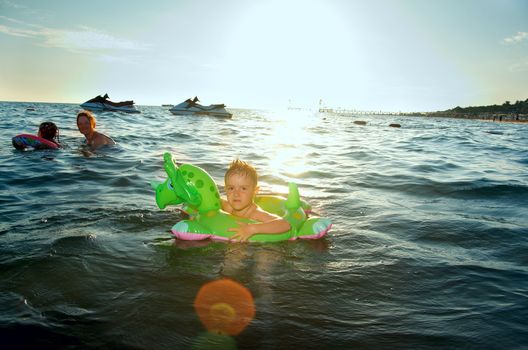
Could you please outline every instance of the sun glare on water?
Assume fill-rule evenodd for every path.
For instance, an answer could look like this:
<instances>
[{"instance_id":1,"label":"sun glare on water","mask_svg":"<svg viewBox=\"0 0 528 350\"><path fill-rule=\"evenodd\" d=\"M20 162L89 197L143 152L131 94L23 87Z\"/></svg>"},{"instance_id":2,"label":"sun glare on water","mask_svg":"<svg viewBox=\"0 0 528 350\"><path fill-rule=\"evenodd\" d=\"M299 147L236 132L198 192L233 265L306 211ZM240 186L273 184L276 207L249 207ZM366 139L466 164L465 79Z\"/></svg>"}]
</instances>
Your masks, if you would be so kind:
<instances>
[{"instance_id":1,"label":"sun glare on water","mask_svg":"<svg viewBox=\"0 0 528 350\"><path fill-rule=\"evenodd\" d=\"M265 149L269 150L270 156L269 167L276 170L282 176L284 181L293 181L304 173L311 170L312 165L308 156L308 144L314 143L314 131L309 129L316 128L319 121L319 116L314 111L286 111L270 114L268 117L272 126L269 134L263 135L260 141Z\"/></svg>"}]
</instances>

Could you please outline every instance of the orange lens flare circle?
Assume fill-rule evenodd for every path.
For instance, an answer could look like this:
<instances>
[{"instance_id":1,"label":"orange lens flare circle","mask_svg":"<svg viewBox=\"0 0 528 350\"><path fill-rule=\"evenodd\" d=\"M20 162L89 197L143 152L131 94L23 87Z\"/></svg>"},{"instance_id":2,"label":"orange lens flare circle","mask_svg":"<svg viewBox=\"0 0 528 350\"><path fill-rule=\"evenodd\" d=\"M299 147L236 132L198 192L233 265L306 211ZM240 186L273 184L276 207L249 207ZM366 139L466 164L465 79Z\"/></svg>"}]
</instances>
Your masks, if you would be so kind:
<instances>
[{"instance_id":1,"label":"orange lens flare circle","mask_svg":"<svg viewBox=\"0 0 528 350\"><path fill-rule=\"evenodd\" d=\"M221 279L215 281L209 282L201 287L195 299L194 304L195 309L200 319L208 331L220 334L231 335L237 335L242 332L255 316L255 307L253 298L251 292L246 288L240 284L230 279Z\"/></svg>"}]
</instances>

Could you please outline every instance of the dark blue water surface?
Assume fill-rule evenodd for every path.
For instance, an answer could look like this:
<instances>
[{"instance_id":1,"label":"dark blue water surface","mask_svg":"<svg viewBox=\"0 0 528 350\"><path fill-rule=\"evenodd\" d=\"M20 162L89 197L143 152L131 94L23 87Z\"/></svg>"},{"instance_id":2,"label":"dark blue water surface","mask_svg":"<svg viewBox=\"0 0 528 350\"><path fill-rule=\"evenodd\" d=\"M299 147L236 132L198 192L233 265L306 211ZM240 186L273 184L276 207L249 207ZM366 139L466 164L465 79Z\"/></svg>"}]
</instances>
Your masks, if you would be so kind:
<instances>
[{"instance_id":1,"label":"dark blue water surface","mask_svg":"<svg viewBox=\"0 0 528 350\"><path fill-rule=\"evenodd\" d=\"M512 349L528 347L528 125L447 119L383 116L335 116L306 111L273 112L253 110L234 110L233 120L172 115L163 107L138 106L142 114L97 113L98 129L116 139L118 146L93 152L85 148L75 123L77 104L0 103L0 343L15 348L111 348L158 349L198 347L206 332L193 307L194 299L203 284L228 276L246 287L255 298L256 316L243 332L230 340L238 349L350 349L437 348ZM227 164L237 156L257 166L263 192L285 193L289 181L297 182L302 195L319 215L331 218L334 224L328 236L320 240L257 244L189 244L173 240L167 230L183 217L175 208L159 211L148 182L165 178L161 155L169 150L179 162L190 162L204 168L221 184ZM59 126L65 150L17 152L11 145L11 138L18 133L35 133L41 121L53 121ZM365 127L352 122L359 119L367 121ZM400 123L402 128L389 128L389 123Z\"/></svg>"}]
</instances>

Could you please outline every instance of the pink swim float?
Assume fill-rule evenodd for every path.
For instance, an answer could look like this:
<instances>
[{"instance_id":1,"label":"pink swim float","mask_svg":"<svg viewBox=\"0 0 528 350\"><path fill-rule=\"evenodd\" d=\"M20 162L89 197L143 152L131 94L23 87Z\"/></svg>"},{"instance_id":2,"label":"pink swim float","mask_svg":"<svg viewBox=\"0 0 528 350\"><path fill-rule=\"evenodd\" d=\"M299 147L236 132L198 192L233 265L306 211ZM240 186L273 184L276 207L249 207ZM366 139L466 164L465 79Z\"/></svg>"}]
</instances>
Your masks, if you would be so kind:
<instances>
[{"instance_id":1,"label":"pink swim float","mask_svg":"<svg viewBox=\"0 0 528 350\"><path fill-rule=\"evenodd\" d=\"M53 142L35 135L29 134L20 134L12 138L12 142L13 146L17 149L24 149L28 147L31 147L35 149L58 149L59 145Z\"/></svg>"}]
</instances>

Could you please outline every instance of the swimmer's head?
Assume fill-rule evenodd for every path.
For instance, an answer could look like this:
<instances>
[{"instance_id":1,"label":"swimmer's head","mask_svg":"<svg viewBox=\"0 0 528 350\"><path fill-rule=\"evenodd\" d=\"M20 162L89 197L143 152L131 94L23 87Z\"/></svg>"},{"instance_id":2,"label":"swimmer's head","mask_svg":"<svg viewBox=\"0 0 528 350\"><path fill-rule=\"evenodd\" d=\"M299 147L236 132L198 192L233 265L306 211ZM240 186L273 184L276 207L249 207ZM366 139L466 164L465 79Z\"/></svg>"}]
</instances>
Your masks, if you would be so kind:
<instances>
[{"instance_id":1,"label":"swimmer's head","mask_svg":"<svg viewBox=\"0 0 528 350\"><path fill-rule=\"evenodd\" d=\"M80 112L79 112L77 116L77 124L79 131L83 134L88 134L92 132L96 125L96 118L90 111L84 110Z\"/></svg>"},{"instance_id":2,"label":"swimmer's head","mask_svg":"<svg viewBox=\"0 0 528 350\"><path fill-rule=\"evenodd\" d=\"M89 111L87 110L83 110L77 114L77 124L79 124L79 119L82 117L86 117L88 120L92 128L95 128L96 124L96 119L94 115Z\"/></svg>"},{"instance_id":3,"label":"swimmer's head","mask_svg":"<svg viewBox=\"0 0 528 350\"><path fill-rule=\"evenodd\" d=\"M256 187L258 183L258 177L257 172L255 168L249 164L237 158L237 159L233 160L225 174L224 178L226 183L228 179L231 175L239 175L247 177L252 180L254 187Z\"/></svg>"},{"instance_id":4,"label":"swimmer's head","mask_svg":"<svg viewBox=\"0 0 528 350\"><path fill-rule=\"evenodd\" d=\"M47 140L52 141L53 141L59 137L59 130L56 125L52 122L44 122L40 124L38 132L38 136Z\"/></svg>"}]
</instances>

